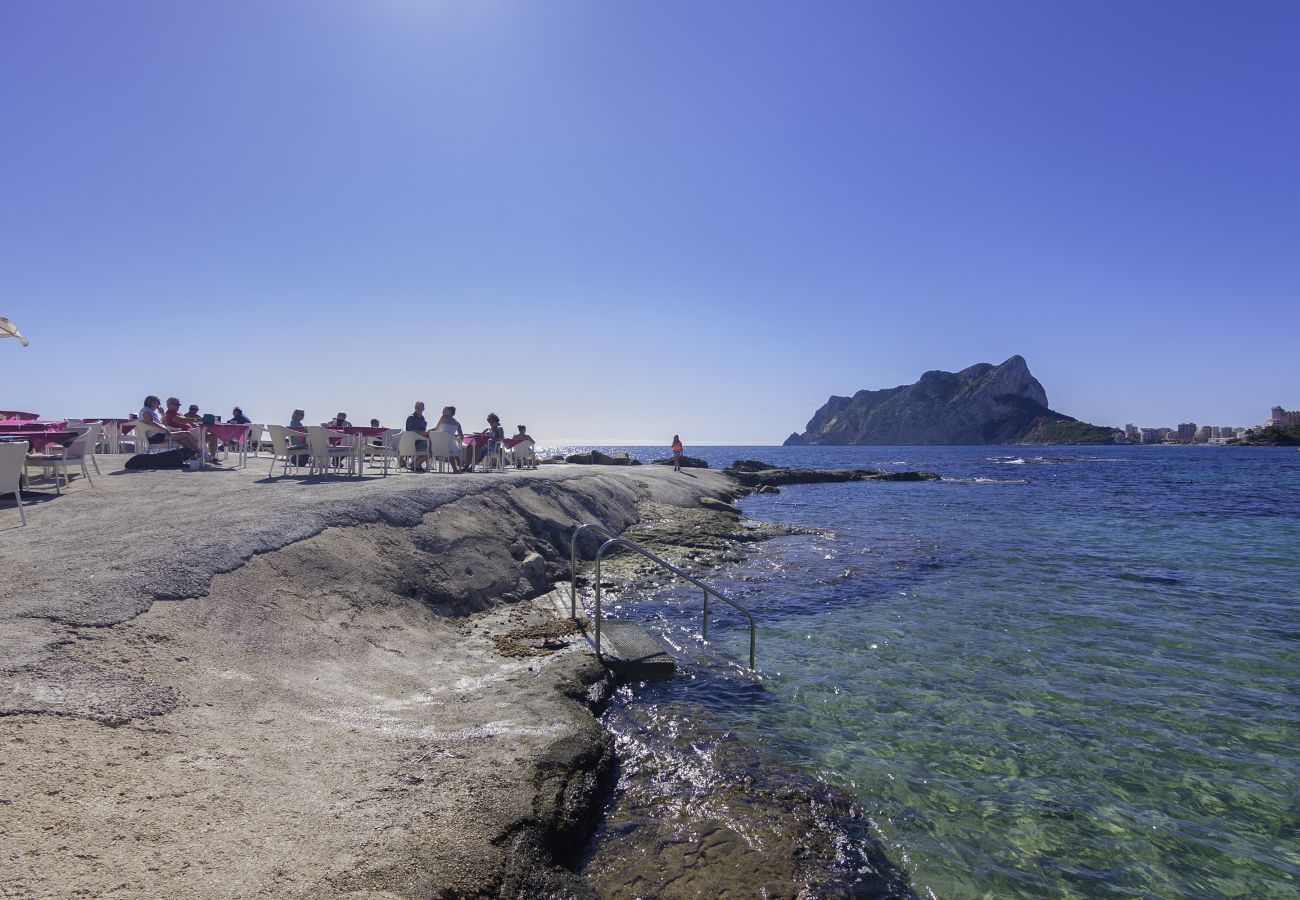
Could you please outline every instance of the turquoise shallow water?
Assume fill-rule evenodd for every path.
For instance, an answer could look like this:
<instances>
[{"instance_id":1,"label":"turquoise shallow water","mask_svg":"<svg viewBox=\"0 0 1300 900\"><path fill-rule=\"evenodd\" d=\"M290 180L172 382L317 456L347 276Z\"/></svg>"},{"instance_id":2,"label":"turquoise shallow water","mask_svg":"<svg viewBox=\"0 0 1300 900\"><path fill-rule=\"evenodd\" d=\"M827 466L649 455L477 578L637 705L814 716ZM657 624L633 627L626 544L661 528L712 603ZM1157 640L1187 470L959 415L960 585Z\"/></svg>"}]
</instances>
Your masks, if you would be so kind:
<instances>
[{"instance_id":1,"label":"turquoise shallow water","mask_svg":"<svg viewBox=\"0 0 1300 900\"><path fill-rule=\"evenodd\" d=\"M675 588L616 613L651 620L682 652L689 678L643 689L633 701L668 714L687 703L770 759L802 768L854 793L878 841L921 893L944 897L1082 896L1291 897L1300 893L1300 458L1294 449L1122 447L1078 448L690 448L715 465L750 457L785 464L934 470L944 482L798 486L743 501L751 517L828 529L832 535L780 538L718 580L759 617L763 692L736 690L720 659L743 659L744 632L721 614L707 648L700 639L698 597ZM627 447L645 459L661 453Z\"/></svg>"}]
</instances>

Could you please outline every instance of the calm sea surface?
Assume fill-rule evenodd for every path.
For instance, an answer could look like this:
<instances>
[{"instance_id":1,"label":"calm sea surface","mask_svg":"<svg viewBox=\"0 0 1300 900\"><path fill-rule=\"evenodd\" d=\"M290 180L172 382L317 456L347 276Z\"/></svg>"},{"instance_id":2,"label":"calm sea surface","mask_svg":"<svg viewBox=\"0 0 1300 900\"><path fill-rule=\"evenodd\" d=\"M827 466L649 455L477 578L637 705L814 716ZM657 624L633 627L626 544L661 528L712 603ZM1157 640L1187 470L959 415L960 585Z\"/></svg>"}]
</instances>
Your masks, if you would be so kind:
<instances>
[{"instance_id":1,"label":"calm sea surface","mask_svg":"<svg viewBox=\"0 0 1300 900\"><path fill-rule=\"evenodd\" d=\"M752 518L825 529L828 535L782 538L762 545L757 557L718 576L715 583L758 617L761 690L735 673L746 649L745 632L735 616L719 615L708 645L701 640L699 595L679 588L617 605L613 615L646 620L679 651L683 671L674 681L632 691L640 725L703 716L773 761L798 767L854 794L864 809L875 839L909 875L918 893L943 897L1085 896L1292 897L1300 893L1300 453L1293 449L1191 447L941 448L689 447L716 468L742 457L789 465L931 470L945 476L941 482L793 486L742 501ZM661 448L626 448L632 455L646 460L667 455Z\"/></svg>"}]
</instances>

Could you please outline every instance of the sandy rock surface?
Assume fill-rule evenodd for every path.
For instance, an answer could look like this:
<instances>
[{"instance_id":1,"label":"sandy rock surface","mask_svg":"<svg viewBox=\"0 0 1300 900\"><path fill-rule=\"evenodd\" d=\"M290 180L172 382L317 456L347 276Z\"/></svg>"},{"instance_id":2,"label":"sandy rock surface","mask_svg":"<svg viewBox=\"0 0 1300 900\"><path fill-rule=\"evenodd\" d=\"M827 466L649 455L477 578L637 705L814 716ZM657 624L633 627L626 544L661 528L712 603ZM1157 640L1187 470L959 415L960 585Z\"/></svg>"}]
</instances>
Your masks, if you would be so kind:
<instances>
[{"instance_id":1,"label":"sandy rock surface","mask_svg":"<svg viewBox=\"0 0 1300 900\"><path fill-rule=\"evenodd\" d=\"M612 766L612 744L591 714L610 686L579 638L529 656L502 654L501 646L530 646L527 627L550 619L551 603L535 600L567 566L567 535L579 521L599 521L618 531L639 520L639 507L697 509L699 496L730 497L733 485L717 473L563 466L498 475L268 480L264 461L238 471L127 473L109 456L93 488L78 478L64 497L32 504L27 528L8 527L13 509L0 509L5 578L0 583L0 896L371 896L583 894L587 889L562 867L587 834L601 778Z\"/></svg>"}]
</instances>

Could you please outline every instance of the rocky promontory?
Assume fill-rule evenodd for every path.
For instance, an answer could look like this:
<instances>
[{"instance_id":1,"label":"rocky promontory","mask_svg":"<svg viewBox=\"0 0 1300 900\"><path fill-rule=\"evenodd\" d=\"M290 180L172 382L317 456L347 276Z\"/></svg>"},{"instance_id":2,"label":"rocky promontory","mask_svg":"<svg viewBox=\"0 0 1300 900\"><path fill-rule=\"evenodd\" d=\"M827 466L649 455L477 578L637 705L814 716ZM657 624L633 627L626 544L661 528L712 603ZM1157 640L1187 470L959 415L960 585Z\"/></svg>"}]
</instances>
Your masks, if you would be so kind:
<instances>
[{"instance_id":1,"label":"rocky promontory","mask_svg":"<svg viewBox=\"0 0 1300 900\"><path fill-rule=\"evenodd\" d=\"M1016 354L999 365L980 363L955 373L937 370L924 373L917 383L878 390L860 390L851 397L833 396L814 414L803 433L793 433L785 440L784 445L971 445L1018 443L1112 443L1115 429L1087 424L1049 408L1046 392L1040 382L1031 374L1024 358Z\"/></svg>"}]
</instances>

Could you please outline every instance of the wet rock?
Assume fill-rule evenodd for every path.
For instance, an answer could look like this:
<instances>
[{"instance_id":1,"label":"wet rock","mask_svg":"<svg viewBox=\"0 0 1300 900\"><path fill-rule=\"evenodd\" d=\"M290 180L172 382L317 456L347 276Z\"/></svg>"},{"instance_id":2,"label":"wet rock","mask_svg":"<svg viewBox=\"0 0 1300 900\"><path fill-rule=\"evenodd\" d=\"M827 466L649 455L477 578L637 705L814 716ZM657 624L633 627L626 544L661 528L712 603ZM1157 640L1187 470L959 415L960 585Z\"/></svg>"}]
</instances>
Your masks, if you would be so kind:
<instances>
[{"instance_id":1,"label":"wet rock","mask_svg":"<svg viewBox=\"0 0 1300 900\"><path fill-rule=\"evenodd\" d=\"M699 500L700 505L708 509L735 515L740 515L742 511L737 507L729 503L710 497L701 497Z\"/></svg>"}]
</instances>

